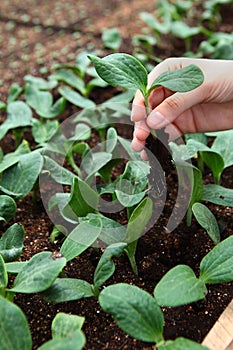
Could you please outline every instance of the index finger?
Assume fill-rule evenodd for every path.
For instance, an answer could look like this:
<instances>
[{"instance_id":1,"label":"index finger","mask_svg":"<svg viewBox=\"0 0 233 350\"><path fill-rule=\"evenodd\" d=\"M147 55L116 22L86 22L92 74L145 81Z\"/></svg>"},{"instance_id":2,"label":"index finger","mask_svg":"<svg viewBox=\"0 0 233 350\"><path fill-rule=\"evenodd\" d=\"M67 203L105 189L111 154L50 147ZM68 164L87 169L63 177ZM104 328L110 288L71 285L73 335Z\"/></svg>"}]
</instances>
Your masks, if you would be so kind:
<instances>
[{"instance_id":1,"label":"index finger","mask_svg":"<svg viewBox=\"0 0 233 350\"><path fill-rule=\"evenodd\" d=\"M144 102L144 98L140 90L137 90L137 91L134 98L132 103L131 118L132 121L137 122L135 121L140 121L146 118L147 114L146 115L146 110Z\"/></svg>"}]
</instances>

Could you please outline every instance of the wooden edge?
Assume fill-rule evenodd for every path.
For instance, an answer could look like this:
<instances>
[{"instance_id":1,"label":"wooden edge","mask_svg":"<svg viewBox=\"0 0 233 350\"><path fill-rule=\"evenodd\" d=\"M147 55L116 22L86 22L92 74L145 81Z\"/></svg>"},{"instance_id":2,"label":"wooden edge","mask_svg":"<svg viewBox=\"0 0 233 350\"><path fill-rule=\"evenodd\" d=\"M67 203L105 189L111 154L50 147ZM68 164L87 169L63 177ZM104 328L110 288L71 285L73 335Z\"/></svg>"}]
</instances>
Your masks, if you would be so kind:
<instances>
[{"instance_id":1,"label":"wooden edge","mask_svg":"<svg viewBox=\"0 0 233 350\"><path fill-rule=\"evenodd\" d=\"M201 344L206 346L211 350L233 350L233 298L232 300L227 307L223 312L212 328L206 336Z\"/></svg>"}]
</instances>

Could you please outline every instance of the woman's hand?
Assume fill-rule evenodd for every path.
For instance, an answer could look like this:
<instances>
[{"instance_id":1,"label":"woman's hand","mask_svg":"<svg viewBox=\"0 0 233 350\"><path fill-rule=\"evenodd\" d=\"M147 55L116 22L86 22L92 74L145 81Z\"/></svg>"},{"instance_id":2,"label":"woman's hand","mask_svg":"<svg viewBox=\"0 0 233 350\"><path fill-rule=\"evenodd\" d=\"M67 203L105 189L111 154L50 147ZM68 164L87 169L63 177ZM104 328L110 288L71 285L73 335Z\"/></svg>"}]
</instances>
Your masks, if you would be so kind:
<instances>
[{"instance_id":1,"label":"woman's hand","mask_svg":"<svg viewBox=\"0 0 233 350\"><path fill-rule=\"evenodd\" d=\"M146 139L150 132L150 129L159 129L165 127L171 140L182 134L189 133L203 132L224 130L233 128L233 60L218 60L187 58L168 58L156 66L148 76L149 87L159 75L164 72L184 67L191 64L197 65L202 71L204 75L204 82L197 88L191 91L183 93L173 92L163 87L160 87L153 90L149 98L151 112L147 117L142 94L138 90L133 101L131 118L135 123L134 138L133 136L132 147L135 151L139 151L144 148Z\"/></svg>"}]
</instances>

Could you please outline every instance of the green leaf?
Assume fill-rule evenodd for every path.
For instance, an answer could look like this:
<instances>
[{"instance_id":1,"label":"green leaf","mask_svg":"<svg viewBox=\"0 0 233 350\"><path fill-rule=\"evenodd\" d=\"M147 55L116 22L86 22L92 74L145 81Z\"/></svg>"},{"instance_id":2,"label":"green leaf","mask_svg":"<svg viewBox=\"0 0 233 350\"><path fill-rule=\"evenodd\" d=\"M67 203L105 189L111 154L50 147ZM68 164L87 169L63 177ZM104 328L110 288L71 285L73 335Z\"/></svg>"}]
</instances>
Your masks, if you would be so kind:
<instances>
[{"instance_id":1,"label":"green leaf","mask_svg":"<svg viewBox=\"0 0 233 350\"><path fill-rule=\"evenodd\" d=\"M232 165L233 165L233 152L228 151L231 149L232 145L233 133L233 129L229 130L227 130L222 132L218 135L214 141L212 146L211 149L216 152L220 154L223 158L224 162L224 167L226 168Z\"/></svg>"},{"instance_id":2,"label":"green leaf","mask_svg":"<svg viewBox=\"0 0 233 350\"><path fill-rule=\"evenodd\" d=\"M1 350L32 350L32 341L30 332L26 317L18 306L12 303L5 299L0 296L0 332L1 346Z\"/></svg>"},{"instance_id":3,"label":"green leaf","mask_svg":"<svg viewBox=\"0 0 233 350\"><path fill-rule=\"evenodd\" d=\"M18 83L13 83L10 88L8 96L7 101L8 104L14 101L19 97L23 90L24 89L17 84Z\"/></svg>"},{"instance_id":4,"label":"green leaf","mask_svg":"<svg viewBox=\"0 0 233 350\"><path fill-rule=\"evenodd\" d=\"M17 260L20 256L21 255L24 244L24 234L25 232L23 226L22 226L18 224L13 224L13 225L9 227L5 233L2 236L0 240L0 253L3 257L6 262Z\"/></svg>"},{"instance_id":5,"label":"green leaf","mask_svg":"<svg viewBox=\"0 0 233 350\"><path fill-rule=\"evenodd\" d=\"M54 258L51 252L41 252L34 255L16 277L14 281L13 288L9 290L13 292L24 293L35 293L43 291L49 288L55 280L66 264L66 260L64 257Z\"/></svg>"},{"instance_id":6,"label":"green leaf","mask_svg":"<svg viewBox=\"0 0 233 350\"><path fill-rule=\"evenodd\" d=\"M228 282L233 280L233 271L232 267L233 261L233 236L231 236L219 243L202 259L200 266L200 278L206 283L217 283Z\"/></svg>"},{"instance_id":7,"label":"green leaf","mask_svg":"<svg viewBox=\"0 0 233 350\"><path fill-rule=\"evenodd\" d=\"M88 56L94 65L97 72L101 78L113 86L118 86L130 89L140 89L144 95L146 93L147 83L147 72L144 66L134 57L128 54L116 53L117 54L108 55L101 59L93 55Z\"/></svg>"},{"instance_id":8,"label":"green leaf","mask_svg":"<svg viewBox=\"0 0 233 350\"><path fill-rule=\"evenodd\" d=\"M22 141L22 142L14 152L7 153L4 157L0 164L0 172L2 172L11 166L15 164L19 161L20 155L30 153L30 148L28 142L25 140Z\"/></svg>"},{"instance_id":9,"label":"green leaf","mask_svg":"<svg viewBox=\"0 0 233 350\"><path fill-rule=\"evenodd\" d=\"M116 129L112 127L111 127L107 130L106 143L106 152L108 153L112 153L114 150L117 144L117 141L118 137Z\"/></svg>"},{"instance_id":10,"label":"green leaf","mask_svg":"<svg viewBox=\"0 0 233 350\"><path fill-rule=\"evenodd\" d=\"M62 338L57 337L47 342L38 348L38 350L79 350L83 349L84 346L86 342L86 339L82 331L74 331L70 337Z\"/></svg>"},{"instance_id":11,"label":"green leaf","mask_svg":"<svg viewBox=\"0 0 233 350\"><path fill-rule=\"evenodd\" d=\"M209 184L204 186L204 191L202 200L205 201L207 201L215 204L220 205L226 206L233 207L233 189L226 188L222 186L213 184Z\"/></svg>"},{"instance_id":12,"label":"green leaf","mask_svg":"<svg viewBox=\"0 0 233 350\"><path fill-rule=\"evenodd\" d=\"M98 213L99 214L88 214L88 218L98 218L101 220L102 224L102 229L99 238L103 242L108 245L111 245L115 243L123 242L125 239L125 230L126 232L125 226L121 224L114 220L104 216Z\"/></svg>"},{"instance_id":13,"label":"green leaf","mask_svg":"<svg viewBox=\"0 0 233 350\"><path fill-rule=\"evenodd\" d=\"M204 80L204 76L201 70L198 66L192 64L176 70L171 70L163 73L157 78L155 80L152 84L149 90L150 91L159 86L162 86L170 90L177 92L186 92L192 90L196 88L202 84Z\"/></svg>"},{"instance_id":14,"label":"green leaf","mask_svg":"<svg viewBox=\"0 0 233 350\"><path fill-rule=\"evenodd\" d=\"M129 219L126 231L126 243L130 243L138 239L139 239L151 217L152 214L153 204L152 200L149 198L145 198L134 210Z\"/></svg>"},{"instance_id":15,"label":"green leaf","mask_svg":"<svg viewBox=\"0 0 233 350\"><path fill-rule=\"evenodd\" d=\"M79 255L90 246L94 243L97 238L100 234L102 228L102 224L100 219L96 218L88 221L81 222L70 234L63 243L60 250L61 254L65 257L68 262L73 259Z\"/></svg>"},{"instance_id":16,"label":"green leaf","mask_svg":"<svg viewBox=\"0 0 233 350\"><path fill-rule=\"evenodd\" d=\"M77 315L68 314L61 312L57 314L53 320L52 325L52 337L55 338L59 337L62 338L69 338L70 335L74 332L81 329L85 320L85 318Z\"/></svg>"},{"instance_id":17,"label":"green leaf","mask_svg":"<svg viewBox=\"0 0 233 350\"><path fill-rule=\"evenodd\" d=\"M216 183L218 183L220 179L220 178L225 166L224 163L224 161L222 157L219 153L214 152L211 150L209 151L200 151L200 155L203 160L211 170L213 174Z\"/></svg>"},{"instance_id":18,"label":"green leaf","mask_svg":"<svg viewBox=\"0 0 233 350\"><path fill-rule=\"evenodd\" d=\"M59 122L54 120L46 122L39 120L35 119L33 120L32 133L35 140L38 144L43 144L49 141L55 134L59 126Z\"/></svg>"},{"instance_id":19,"label":"green leaf","mask_svg":"<svg viewBox=\"0 0 233 350\"><path fill-rule=\"evenodd\" d=\"M101 257L96 268L94 276L94 286L98 288L109 278L112 276L115 270L115 265L113 261L111 260L115 257L119 257L122 253L126 247L126 243L116 243L107 247Z\"/></svg>"},{"instance_id":20,"label":"green leaf","mask_svg":"<svg viewBox=\"0 0 233 350\"><path fill-rule=\"evenodd\" d=\"M48 172L49 174L57 183L67 185L72 185L73 182L75 177L77 176L72 173L72 172L65 168L60 165L51 158L47 156L44 156L44 159L43 170Z\"/></svg>"},{"instance_id":21,"label":"green leaf","mask_svg":"<svg viewBox=\"0 0 233 350\"><path fill-rule=\"evenodd\" d=\"M82 171L83 169L87 175L85 181L89 181L87 180L90 179L113 158L111 153L103 152L97 152L95 153L91 151L89 152L88 152L82 160L81 167Z\"/></svg>"},{"instance_id":22,"label":"green leaf","mask_svg":"<svg viewBox=\"0 0 233 350\"><path fill-rule=\"evenodd\" d=\"M191 340L181 337L180 337L173 340L169 340L165 342L164 343L164 344L158 346L158 350L208 350L208 348Z\"/></svg>"},{"instance_id":23,"label":"green leaf","mask_svg":"<svg viewBox=\"0 0 233 350\"><path fill-rule=\"evenodd\" d=\"M163 326L164 320L162 312L155 299L147 292L135 286L122 283L117 284L106 287L101 293L99 297L99 301L101 306L104 311L111 314L120 328L134 338L144 341L156 343L163 340Z\"/></svg>"},{"instance_id":24,"label":"green leaf","mask_svg":"<svg viewBox=\"0 0 233 350\"><path fill-rule=\"evenodd\" d=\"M42 91L37 88L32 84L27 84L25 90L25 95L27 103L33 108L40 117L45 118L53 118L59 115L63 112L65 108L66 102L64 98L59 98L53 105L53 97L51 93L47 91Z\"/></svg>"},{"instance_id":25,"label":"green leaf","mask_svg":"<svg viewBox=\"0 0 233 350\"><path fill-rule=\"evenodd\" d=\"M27 261L21 261L17 262L10 262L5 264L6 266L7 272L11 274L17 274L24 268L27 263Z\"/></svg>"},{"instance_id":26,"label":"green leaf","mask_svg":"<svg viewBox=\"0 0 233 350\"><path fill-rule=\"evenodd\" d=\"M25 102L21 101L16 101L9 103L7 106L7 118L5 122L0 126L0 138L1 140L10 129L22 128L31 125L32 114L31 110Z\"/></svg>"},{"instance_id":27,"label":"green leaf","mask_svg":"<svg viewBox=\"0 0 233 350\"><path fill-rule=\"evenodd\" d=\"M68 203L64 208L63 213L66 217L70 217L74 218L74 213L76 217L76 221L80 217L84 217L91 213L95 212L97 209L99 201L99 198L98 193L93 190L87 183L76 177L73 180L73 186L72 184L70 199Z\"/></svg>"},{"instance_id":28,"label":"green leaf","mask_svg":"<svg viewBox=\"0 0 233 350\"><path fill-rule=\"evenodd\" d=\"M3 289L4 291L7 286L8 282L8 277L7 272L6 265L0 253L0 294Z\"/></svg>"},{"instance_id":29,"label":"green leaf","mask_svg":"<svg viewBox=\"0 0 233 350\"><path fill-rule=\"evenodd\" d=\"M29 84L33 85L36 89L41 90L50 90L56 87L57 85L57 81L51 78L50 77L48 81L40 77L36 77L31 75L26 75L24 78L25 81Z\"/></svg>"},{"instance_id":30,"label":"green leaf","mask_svg":"<svg viewBox=\"0 0 233 350\"><path fill-rule=\"evenodd\" d=\"M95 103L91 100L84 97L77 92L68 87L64 86L63 86L58 89L58 90L61 95L67 100L71 103L81 108L85 108L92 109L96 107Z\"/></svg>"},{"instance_id":31,"label":"green leaf","mask_svg":"<svg viewBox=\"0 0 233 350\"><path fill-rule=\"evenodd\" d=\"M171 28L171 32L173 35L182 39L186 39L200 33L200 28L198 27L191 27L182 21L173 21L172 24Z\"/></svg>"},{"instance_id":32,"label":"green leaf","mask_svg":"<svg viewBox=\"0 0 233 350\"><path fill-rule=\"evenodd\" d=\"M59 278L57 279L56 279L52 286L42 293L41 294L44 300L48 302L53 302L57 303L70 301L73 300L78 300L82 298L85 298L94 296L94 295L91 284L83 280L70 278Z\"/></svg>"},{"instance_id":33,"label":"green leaf","mask_svg":"<svg viewBox=\"0 0 233 350\"><path fill-rule=\"evenodd\" d=\"M214 215L212 213L206 206L200 203L196 203L192 206L192 210L195 217L198 222L207 232L210 237L213 241L213 242L217 244L220 240L220 233L218 225Z\"/></svg>"},{"instance_id":34,"label":"green leaf","mask_svg":"<svg viewBox=\"0 0 233 350\"><path fill-rule=\"evenodd\" d=\"M185 265L177 265L166 273L159 282L156 286L154 290L154 295L159 305L169 307L175 307L180 305L184 305L190 303L203 299L207 293L207 290L204 282L196 277L193 271L189 266Z\"/></svg>"},{"instance_id":35,"label":"green leaf","mask_svg":"<svg viewBox=\"0 0 233 350\"><path fill-rule=\"evenodd\" d=\"M78 90L81 94L85 94L85 85L83 80L74 73L71 71L66 70L64 69L60 69L51 75L50 78L63 82L72 87Z\"/></svg>"},{"instance_id":36,"label":"green leaf","mask_svg":"<svg viewBox=\"0 0 233 350\"><path fill-rule=\"evenodd\" d=\"M9 221L13 218L16 212L16 204L14 200L10 197L6 195L0 195L0 221L8 222Z\"/></svg>"},{"instance_id":37,"label":"green leaf","mask_svg":"<svg viewBox=\"0 0 233 350\"><path fill-rule=\"evenodd\" d=\"M20 155L19 162L6 170L3 173L1 182L2 190L5 189L14 193L18 193L21 197L25 197L31 190L37 179L40 173L42 166L43 162L43 158L37 150L32 152L21 156Z\"/></svg>"},{"instance_id":38,"label":"green leaf","mask_svg":"<svg viewBox=\"0 0 233 350\"><path fill-rule=\"evenodd\" d=\"M105 29L102 34L102 40L104 44L104 47L114 50L118 50L120 46L122 41L120 33L118 29L119 28L111 28L109 29Z\"/></svg>"}]
</instances>

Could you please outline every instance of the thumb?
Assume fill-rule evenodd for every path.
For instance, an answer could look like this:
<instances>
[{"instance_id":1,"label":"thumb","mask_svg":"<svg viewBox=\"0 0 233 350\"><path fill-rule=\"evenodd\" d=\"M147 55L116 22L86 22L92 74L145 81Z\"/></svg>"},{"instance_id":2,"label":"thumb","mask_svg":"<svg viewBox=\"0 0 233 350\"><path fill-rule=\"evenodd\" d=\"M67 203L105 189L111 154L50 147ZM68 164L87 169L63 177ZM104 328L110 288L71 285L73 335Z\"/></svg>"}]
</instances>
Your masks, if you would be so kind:
<instances>
[{"instance_id":1,"label":"thumb","mask_svg":"<svg viewBox=\"0 0 233 350\"><path fill-rule=\"evenodd\" d=\"M149 115L147 119L147 124L150 128L155 129L159 129L164 127L171 123L182 114L189 109L202 101L200 101L200 95L202 98L201 88L196 89L188 92L183 93L177 92L163 100Z\"/></svg>"}]
</instances>

